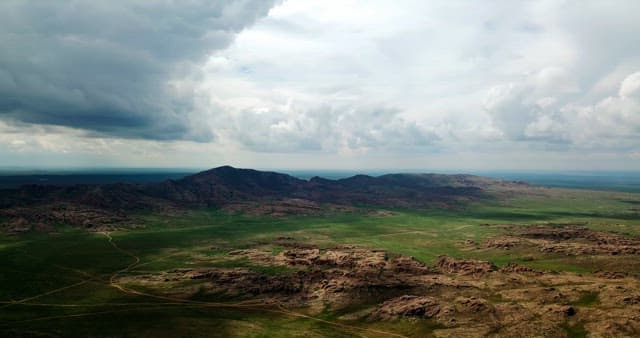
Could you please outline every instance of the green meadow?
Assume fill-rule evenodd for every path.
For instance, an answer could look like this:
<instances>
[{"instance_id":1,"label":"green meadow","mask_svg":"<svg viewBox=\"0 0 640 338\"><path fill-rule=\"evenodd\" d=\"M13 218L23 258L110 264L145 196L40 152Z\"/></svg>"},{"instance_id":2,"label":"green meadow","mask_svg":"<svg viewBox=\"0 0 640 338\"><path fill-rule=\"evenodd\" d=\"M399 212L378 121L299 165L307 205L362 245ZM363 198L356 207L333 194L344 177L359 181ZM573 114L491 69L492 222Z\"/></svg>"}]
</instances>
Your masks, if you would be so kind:
<instances>
[{"instance_id":1,"label":"green meadow","mask_svg":"<svg viewBox=\"0 0 640 338\"><path fill-rule=\"evenodd\" d=\"M193 210L181 215L142 214L137 216L144 227L118 230L108 234L91 232L60 224L51 232L34 231L17 235L0 234L0 336L129 337L169 337L228 336L261 337L330 336L339 337L362 336L357 327L377 328L409 335L422 335L434 329L428 321L419 325L406 325L403 321L376 323L344 321L345 327L337 313L325 313L322 317L306 318L292 316L268 308L211 306L195 303L178 303L143 295L124 293L109 284L110 276L134 263L137 257L140 261L122 275L160 272L178 268L219 267L244 267L268 274L288 273L290 269L260 266L228 254L231 250L256 247L268 248L275 255L283 249L274 242L276 238L286 236L303 243L311 243L326 249L341 244L354 244L410 256L429 264L440 255L490 260L499 266L512 261L542 269L588 273L598 269L598 262L593 259L576 259L524 250L501 251L493 249L467 250L461 243L471 240L478 243L501 232L499 224L527 225L554 223L577 223L596 230L618 232L630 235L640 235L638 208L640 195L629 193L554 189L540 193L489 201L476 202L450 209L394 210L384 216L369 212L333 213L320 216L260 217L229 213L212 209ZM630 262L632 272L640 272L640 264ZM586 295L583 303L595 302L593 295ZM211 301L225 302L222 296Z\"/></svg>"}]
</instances>

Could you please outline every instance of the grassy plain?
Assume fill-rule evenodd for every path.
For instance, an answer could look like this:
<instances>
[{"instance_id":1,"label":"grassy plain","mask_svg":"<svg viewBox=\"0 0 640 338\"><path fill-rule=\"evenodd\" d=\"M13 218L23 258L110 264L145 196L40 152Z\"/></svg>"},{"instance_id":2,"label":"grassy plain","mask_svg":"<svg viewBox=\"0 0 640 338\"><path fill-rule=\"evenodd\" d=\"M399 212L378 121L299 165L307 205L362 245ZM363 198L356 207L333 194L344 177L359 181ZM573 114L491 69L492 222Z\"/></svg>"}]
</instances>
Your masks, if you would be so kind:
<instances>
[{"instance_id":1,"label":"grassy plain","mask_svg":"<svg viewBox=\"0 0 640 338\"><path fill-rule=\"evenodd\" d=\"M215 306L197 301L222 302L231 300L222 297L193 298L194 302L178 302L146 295L123 292L108 283L115 273L129 266L139 257L140 262L120 274L127 275L160 272L178 268L216 267L244 267L268 274L288 273L288 267L265 267L228 254L230 250L265 246L275 254L282 250L273 240L282 236L327 248L340 244L354 244L413 257L430 265L439 255L490 260L498 265L515 262L541 269L588 273L599 269L602 262L593 257L575 258L523 249L507 251L493 249L467 250L459 244L467 239L478 242L500 233L500 228L486 225L501 224L578 223L594 230L640 235L640 194L595 191L550 189L532 194L498 200L478 202L452 209L393 210L387 215L363 212L325 214L321 216L256 217L210 209L194 210L182 215L143 214L138 216L145 227L109 232L115 246L109 242L107 234L89 232L60 224L53 232L33 232L17 235L0 235L0 336L22 336L107 337L111 336L152 337L246 336L251 337L376 336L375 332L361 332L358 326L413 336L427 335L436 325L427 321L418 323L401 320L389 322L369 322L340 320L341 313L328 312L310 319L263 307ZM640 273L640 262L621 262L629 272ZM597 302L593 295L585 295L584 303ZM150 293L154 290L137 290Z\"/></svg>"}]
</instances>

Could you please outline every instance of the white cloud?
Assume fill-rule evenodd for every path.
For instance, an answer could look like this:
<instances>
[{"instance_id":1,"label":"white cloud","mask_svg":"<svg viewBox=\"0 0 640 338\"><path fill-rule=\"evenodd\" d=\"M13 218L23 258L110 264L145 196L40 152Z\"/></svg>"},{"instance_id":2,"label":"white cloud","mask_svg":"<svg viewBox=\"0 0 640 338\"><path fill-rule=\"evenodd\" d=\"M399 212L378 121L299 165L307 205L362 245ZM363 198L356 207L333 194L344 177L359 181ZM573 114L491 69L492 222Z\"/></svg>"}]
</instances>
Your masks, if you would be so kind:
<instances>
[{"instance_id":1,"label":"white cloud","mask_svg":"<svg viewBox=\"0 0 640 338\"><path fill-rule=\"evenodd\" d=\"M37 39L46 47L55 43L84 47L65 48L72 60L80 60L80 75L65 67L54 48L52 71L35 59L24 58L34 40L22 45L3 35L18 47L9 62L0 63L0 89L20 87L28 91L24 98L57 97L56 104L89 107L96 102L128 112L140 107L152 107L150 114L117 114L122 120L95 122L92 128L80 119L64 124L77 129L48 129L74 141L106 136L156 152L156 148L167 149L165 161L177 158L200 165L213 158L235 159L254 167L270 155L287 157L286 166L303 166L322 156L343 165L347 158L378 167L396 163L433 165L447 156L450 163L471 167L483 154L492 159L503 153L506 163L517 158L525 166L528 160L515 154L530 152L532 167L547 156L556 168L564 153L569 167L581 156L597 167L601 158L628 159L633 148L640 148L640 40L639 1L573 3L551 0L530 2L362 1L289 0L268 10L270 4L253 9L247 1L222 3L220 15L209 25L200 2L174 9L142 1L143 7L151 9L146 15L105 4L88 11L85 19L64 24L46 20L30 29L54 28L55 38L45 34ZM113 73L115 80L101 82L96 91L77 90L74 78L86 79L88 61L107 64L117 63L95 74L99 80ZM7 2L22 9L16 18L40 18L44 8L65 9L66 5ZM125 29L96 31L111 11L119 12ZM81 154L88 144L58 141L68 145L67 152ZM13 110L13 117L23 122L33 122L31 114ZM205 144L195 144L171 139L207 140L207 135L216 135ZM20 27L30 20L7 20L5 27ZM162 139L145 143L120 138L133 137ZM39 66L15 76L18 65ZM169 49L163 41L168 31L172 41ZM162 91L155 83L160 68ZM132 39L128 27L142 34ZM85 52L99 50L104 59ZM102 88L108 84L121 86L116 90ZM146 85L135 85L140 77ZM46 60L41 52L34 55Z\"/></svg>"},{"instance_id":2,"label":"white cloud","mask_svg":"<svg viewBox=\"0 0 640 338\"><path fill-rule=\"evenodd\" d=\"M640 99L640 72L636 72L626 77L621 84L619 92L619 96L624 99L627 98L631 98Z\"/></svg>"},{"instance_id":3,"label":"white cloud","mask_svg":"<svg viewBox=\"0 0 640 338\"><path fill-rule=\"evenodd\" d=\"M633 73L626 77L620 85L618 95L606 97L593 105L581 106L570 105L564 108L564 113L570 121L573 132L573 138L578 142L582 142L593 147L620 147L622 151L627 148L638 147L640 139L640 98L639 73Z\"/></svg>"}]
</instances>

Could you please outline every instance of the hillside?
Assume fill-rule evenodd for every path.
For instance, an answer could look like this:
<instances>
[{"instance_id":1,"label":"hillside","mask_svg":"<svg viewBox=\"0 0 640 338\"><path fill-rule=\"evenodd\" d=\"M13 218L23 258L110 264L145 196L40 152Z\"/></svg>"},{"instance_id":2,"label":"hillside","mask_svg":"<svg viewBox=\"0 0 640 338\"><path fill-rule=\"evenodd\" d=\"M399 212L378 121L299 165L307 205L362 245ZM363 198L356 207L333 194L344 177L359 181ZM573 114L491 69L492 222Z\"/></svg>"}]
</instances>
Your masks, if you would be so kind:
<instances>
[{"instance_id":1,"label":"hillside","mask_svg":"<svg viewBox=\"0 0 640 338\"><path fill-rule=\"evenodd\" d=\"M16 189L0 190L0 216L5 227L18 231L62 223L93 228L101 228L128 221L128 217L133 213L146 210L171 211L205 207L224 208L235 211L264 214L301 214L317 213L327 208L352 208L358 206L369 206L405 208L454 207L475 199L494 198L501 192L523 188L523 183L501 181L482 177L466 175L416 174L390 174L377 177L362 175L336 180L315 177L309 180L303 180L283 173L234 168L230 166L222 166L176 180L168 180L156 183L136 184L77 185L64 187L29 185Z\"/></svg>"}]
</instances>

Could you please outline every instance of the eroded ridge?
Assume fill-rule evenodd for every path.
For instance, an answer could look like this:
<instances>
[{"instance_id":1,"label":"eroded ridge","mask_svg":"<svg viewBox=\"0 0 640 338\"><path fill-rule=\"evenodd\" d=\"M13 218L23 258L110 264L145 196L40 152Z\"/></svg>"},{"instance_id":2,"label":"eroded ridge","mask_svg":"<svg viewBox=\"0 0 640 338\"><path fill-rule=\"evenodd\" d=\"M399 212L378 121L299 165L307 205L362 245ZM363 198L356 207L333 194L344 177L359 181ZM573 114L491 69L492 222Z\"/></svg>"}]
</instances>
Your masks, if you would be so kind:
<instances>
[{"instance_id":1,"label":"eroded ridge","mask_svg":"<svg viewBox=\"0 0 640 338\"><path fill-rule=\"evenodd\" d=\"M291 239L278 239L278 245L286 244L280 252L274 253L264 246L228 252L229 256L251 262L247 267L226 268L222 267L175 269L155 274L126 275L118 277L118 283L134 288L142 286L187 299L204 295L225 297L236 300L248 299L282 307L288 310L304 311L311 315L318 315L327 309L344 313L338 320L343 323L355 321L376 322L402 319L425 323L433 328L433 335L440 337L481 336L567 336L569 332L584 330L594 336L633 336L640 333L640 284L636 277L620 276L614 279L604 274L584 274L544 271L520 264L510 263L499 267L488 261L440 256L430 265L411 257L353 245L344 245L326 248L296 243ZM347 311L355 305L359 304L358 310ZM265 272L277 267L277 272Z\"/></svg>"}]
</instances>

